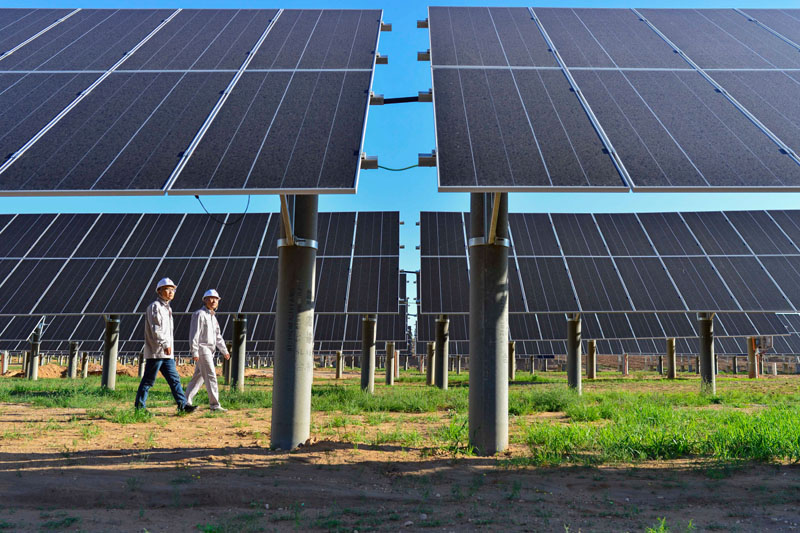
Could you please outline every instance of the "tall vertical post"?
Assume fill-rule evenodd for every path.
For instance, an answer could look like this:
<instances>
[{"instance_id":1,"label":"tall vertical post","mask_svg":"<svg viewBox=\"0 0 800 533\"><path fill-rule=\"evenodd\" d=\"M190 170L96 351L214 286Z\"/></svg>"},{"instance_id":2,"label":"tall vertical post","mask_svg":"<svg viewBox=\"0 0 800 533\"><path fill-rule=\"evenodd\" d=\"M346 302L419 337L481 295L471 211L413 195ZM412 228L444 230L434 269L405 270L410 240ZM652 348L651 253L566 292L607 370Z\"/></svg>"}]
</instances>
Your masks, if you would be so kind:
<instances>
[{"instance_id":1,"label":"tall vertical post","mask_svg":"<svg viewBox=\"0 0 800 533\"><path fill-rule=\"evenodd\" d=\"M32 335L31 340L31 352L29 364L30 366L29 375L29 379L34 380L38 380L38 371L40 356L41 331L41 326L37 326Z\"/></svg>"},{"instance_id":2,"label":"tall vertical post","mask_svg":"<svg viewBox=\"0 0 800 533\"><path fill-rule=\"evenodd\" d=\"M579 313L568 315L567 328L567 371L568 387L576 390L579 396L582 392L581 367L581 319Z\"/></svg>"},{"instance_id":3,"label":"tall vertical post","mask_svg":"<svg viewBox=\"0 0 800 533\"><path fill-rule=\"evenodd\" d=\"M510 242L508 238L508 193L503 193L471 193L469 250L470 268L469 360L469 441L481 455L492 455L506 449L508 445L508 382L507 375L508 353L508 249Z\"/></svg>"},{"instance_id":4,"label":"tall vertical post","mask_svg":"<svg viewBox=\"0 0 800 533\"><path fill-rule=\"evenodd\" d=\"M361 370L361 389L371 394L374 392L374 379L376 359L375 357L376 347L376 324L377 320L375 315L366 315L362 320L362 347Z\"/></svg>"},{"instance_id":5,"label":"tall vertical post","mask_svg":"<svg viewBox=\"0 0 800 533\"><path fill-rule=\"evenodd\" d=\"M701 392L711 394L716 394L716 384L714 368L714 358L713 319L713 313L698 313L699 347L699 362L701 381Z\"/></svg>"},{"instance_id":6,"label":"tall vertical post","mask_svg":"<svg viewBox=\"0 0 800 533\"><path fill-rule=\"evenodd\" d=\"M81 377L85 380L88 376L89 360L88 355L85 351L81 357Z\"/></svg>"},{"instance_id":7,"label":"tall vertical post","mask_svg":"<svg viewBox=\"0 0 800 533\"><path fill-rule=\"evenodd\" d=\"M78 353L79 343L75 341L71 341L70 343L67 374L68 378L73 379L77 378Z\"/></svg>"},{"instance_id":8,"label":"tall vertical post","mask_svg":"<svg viewBox=\"0 0 800 533\"><path fill-rule=\"evenodd\" d=\"M9 352L7 351L3 351L2 354L2 366L0 369L0 374L5 374L8 372L9 360Z\"/></svg>"},{"instance_id":9,"label":"tall vertical post","mask_svg":"<svg viewBox=\"0 0 800 533\"><path fill-rule=\"evenodd\" d=\"M436 321L436 334L435 356L436 368L434 378L435 385L439 388L444 390L448 390L449 350L449 318L445 315L440 315Z\"/></svg>"},{"instance_id":10,"label":"tall vertical post","mask_svg":"<svg viewBox=\"0 0 800 533\"><path fill-rule=\"evenodd\" d=\"M143 350L140 350L139 354L138 355L138 376L140 379L144 377L145 364L145 360Z\"/></svg>"},{"instance_id":11,"label":"tall vertical post","mask_svg":"<svg viewBox=\"0 0 800 533\"><path fill-rule=\"evenodd\" d=\"M230 370L230 386L240 392L244 391L244 382L246 362L247 319L245 315L237 315L233 320L233 341L232 360ZM273 394L273 413L275 408L274 403L274 391ZM277 382L276 378L273 383Z\"/></svg>"},{"instance_id":12,"label":"tall vertical post","mask_svg":"<svg viewBox=\"0 0 800 533\"><path fill-rule=\"evenodd\" d=\"M336 373L335 375L336 379L342 379L343 375L343 359L342 350L338 350L336 353Z\"/></svg>"},{"instance_id":13,"label":"tall vertical post","mask_svg":"<svg viewBox=\"0 0 800 533\"><path fill-rule=\"evenodd\" d=\"M101 387L110 390L115 390L117 361L118 353L118 346L120 323L119 315L110 315L105 322L105 331L102 374Z\"/></svg>"},{"instance_id":14,"label":"tall vertical post","mask_svg":"<svg viewBox=\"0 0 800 533\"><path fill-rule=\"evenodd\" d=\"M664 365L663 356L659 355L657 361L657 372L659 376L663 375L664 371Z\"/></svg>"},{"instance_id":15,"label":"tall vertical post","mask_svg":"<svg viewBox=\"0 0 800 533\"><path fill-rule=\"evenodd\" d=\"M230 385L232 362L233 364L233 343L229 341L225 344L228 351L228 353L232 355L226 360L223 359L222 365L223 367L223 381L224 385Z\"/></svg>"},{"instance_id":16,"label":"tall vertical post","mask_svg":"<svg viewBox=\"0 0 800 533\"><path fill-rule=\"evenodd\" d=\"M313 375L313 324L314 320L317 237L318 195L302 195L282 198L282 215L281 234L284 238L278 241L279 266L275 331L275 356L271 445L280 449L293 449L307 440L310 434L311 398Z\"/></svg>"},{"instance_id":17,"label":"tall vertical post","mask_svg":"<svg viewBox=\"0 0 800 533\"><path fill-rule=\"evenodd\" d=\"M434 384L435 370L435 351L433 342L428 342L427 349L427 356L426 379L426 385L431 386Z\"/></svg>"},{"instance_id":18,"label":"tall vertical post","mask_svg":"<svg viewBox=\"0 0 800 533\"><path fill-rule=\"evenodd\" d=\"M669 338L666 340L667 370L667 379L676 379L676 369L677 363L676 359L675 342L675 338Z\"/></svg>"},{"instance_id":19,"label":"tall vertical post","mask_svg":"<svg viewBox=\"0 0 800 533\"><path fill-rule=\"evenodd\" d=\"M509 341L508 344L508 378L510 382L515 381L516 368L515 347L515 341Z\"/></svg>"},{"instance_id":20,"label":"tall vertical post","mask_svg":"<svg viewBox=\"0 0 800 533\"><path fill-rule=\"evenodd\" d=\"M592 339L587 341L587 354L586 371L587 379L596 379L597 358L596 353L596 340Z\"/></svg>"},{"instance_id":21,"label":"tall vertical post","mask_svg":"<svg viewBox=\"0 0 800 533\"><path fill-rule=\"evenodd\" d=\"M394 342L386 342L386 371L385 384L389 386L394 386L395 368L397 366L396 355L394 348Z\"/></svg>"},{"instance_id":22,"label":"tall vertical post","mask_svg":"<svg viewBox=\"0 0 800 533\"><path fill-rule=\"evenodd\" d=\"M736 356L732 356L732 364L731 368L732 372L734 375L738 375L738 359Z\"/></svg>"},{"instance_id":23,"label":"tall vertical post","mask_svg":"<svg viewBox=\"0 0 800 533\"><path fill-rule=\"evenodd\" d=\"M462 356L463 355L459 354L456 357L456 374L460 376L462 369Z\"/></svg>"},{"instance_id":24,"label":"tall vertical post","mask_svg":"<svg viewBox=\"0 0 800 533\"><path fill-rule=\"evenodd\" d=\"M758 369L756 353L755 346L755 340L752 336L747 339L748 351L748 378L753 379L758 379Z\"/></svg>"},{"instance_id":25,"label":"tall vertical post","mask_svg":"<svg viewBox=\"0 0 800 533\"><path fill-rule=\"evenodd\" d=\"M627 353L624 353L622 357L622 375L624 376L628 376L629 374L629 357Z\"/></svg>"}]
</instances>

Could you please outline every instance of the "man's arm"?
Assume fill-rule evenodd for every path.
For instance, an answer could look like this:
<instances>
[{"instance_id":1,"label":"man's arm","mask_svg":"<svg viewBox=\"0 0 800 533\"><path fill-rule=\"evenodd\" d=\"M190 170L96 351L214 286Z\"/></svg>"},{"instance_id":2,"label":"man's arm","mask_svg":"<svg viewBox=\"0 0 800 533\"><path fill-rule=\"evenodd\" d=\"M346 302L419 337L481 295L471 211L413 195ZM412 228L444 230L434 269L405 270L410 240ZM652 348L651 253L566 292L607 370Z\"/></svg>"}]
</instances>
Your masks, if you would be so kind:
<instances>
[{"instance_id":1,"label":"man's arm","mask_svg":"<svg viewBox=\"0 0 800 533\"><path fill-rule=\"evenodd\" d=\"M158 343L163 348L166 355L170 355L171 349L166 329L169 321L161 313L160 307L157 303L153 303L148 307L147 314L147 319Z\"/></svg>"},{"instance_id":2,"label":"man's arm","mask_svg":"<svg viewBox=\"0 0 800 533\"><path fill-rule=\"evenodd\" d=\"M199 358L199 353L201 332L200 317L201 311L197 311L192 315L190 327L190 352L193 358L196 362Z\"/></svg>"}]
</instances>

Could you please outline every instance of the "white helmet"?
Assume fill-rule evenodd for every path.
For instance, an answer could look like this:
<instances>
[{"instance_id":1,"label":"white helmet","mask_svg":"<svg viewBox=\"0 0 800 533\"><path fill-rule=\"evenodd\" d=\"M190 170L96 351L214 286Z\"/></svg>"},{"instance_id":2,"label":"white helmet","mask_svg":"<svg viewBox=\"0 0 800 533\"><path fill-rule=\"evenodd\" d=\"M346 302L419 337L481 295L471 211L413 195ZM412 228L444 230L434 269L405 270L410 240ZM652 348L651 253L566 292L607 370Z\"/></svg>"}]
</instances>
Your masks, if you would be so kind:
<instances>
[{"instance_id":1,"label":"white helmet","mask_svg":"<svg viewBox=\"0 0 800 533\"><path fill-rule=\"evenodd\" d=\"M167 286L171 286L175 288L177 287L177 284L173 282L170 278L162 278L157 284L156 290L158 290L163 287Z\"/></svg>"},{"instance_id":2,"label":"white helmet","mask_svg":"<svg viewBox=\"0 0 800 533\"><path fill-rule=\"evenodd\" d=\"M204 293L203 298L204 299L208 297L215 297L219 299L220 297L218 293L215 289L209 289Z\"/></svg>"}]
</instances>

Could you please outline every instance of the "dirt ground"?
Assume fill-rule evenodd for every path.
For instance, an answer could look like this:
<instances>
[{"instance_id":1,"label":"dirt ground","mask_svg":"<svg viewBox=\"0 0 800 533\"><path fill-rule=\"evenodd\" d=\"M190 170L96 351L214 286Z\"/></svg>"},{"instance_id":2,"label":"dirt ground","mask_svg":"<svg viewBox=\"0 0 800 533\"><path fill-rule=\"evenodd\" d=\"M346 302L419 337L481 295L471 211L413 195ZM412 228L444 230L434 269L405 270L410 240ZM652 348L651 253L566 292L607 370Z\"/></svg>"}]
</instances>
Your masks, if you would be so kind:
<instances>
[{"instance_id":1,"label":"dirt ground","mask_svg":"<svg viewBox=\"0 0 800 533\"><path fill-rule=\"evenodd\" d=\"M347 439L346 428L331 435L330 414L312 413L312 425L319 440L291 453L269 450L270 409L245 409L212 416L203 408L189 416L177 416L172 408L157 408L150 422L122 425L98 418L82 409L45 409L16 404L0 404L0 531L237 531L466 531L645 531L663 517L671 531L797 531L800 523L800 468L796 465L751 465L721 467L708 463L687 461L592 468L514 466L513 460L527 456L526 448L516 444L498 458L464 457L424 448L392 445L355 445ZM391 414L383 423L358 426L366 432L390 432L396 425L426 427L447 424L446 414ZM551 418L560 414L548 413L540 416Z\"/></svg>"}]
</instances>

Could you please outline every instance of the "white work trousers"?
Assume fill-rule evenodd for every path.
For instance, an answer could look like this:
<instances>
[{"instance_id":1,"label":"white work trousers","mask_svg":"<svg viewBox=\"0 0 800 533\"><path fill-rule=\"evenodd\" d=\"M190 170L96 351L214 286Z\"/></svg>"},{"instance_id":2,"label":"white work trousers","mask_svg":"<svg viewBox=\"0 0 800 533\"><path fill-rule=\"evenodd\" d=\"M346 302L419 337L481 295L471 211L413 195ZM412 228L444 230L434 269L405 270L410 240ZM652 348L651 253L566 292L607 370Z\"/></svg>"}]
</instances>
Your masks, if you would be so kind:
<instances>
[{"instance_id":1,"label":"white work trousers","mask_svg":"<svg viewBox=\"0 0 800 533\"><path fill-rule=\"evenodd\" d=\"M194 373L192 378L187 386L186 391L187 403L192 404L194 398L199 391L205 381L206 388L208 395L210 408L213 409L220 406L216 372L213 358L213 354L200 354L197 362L196 360Z\"/></svg>"}]
</instances>

